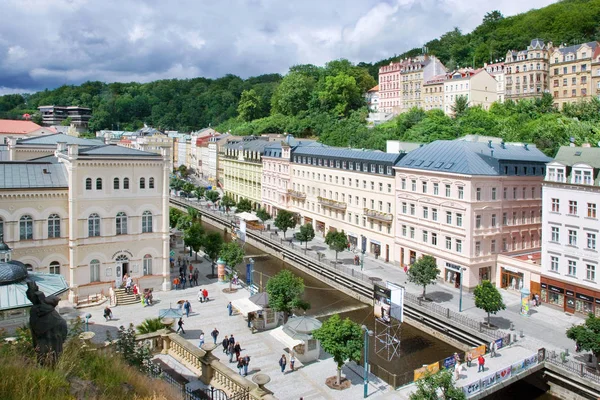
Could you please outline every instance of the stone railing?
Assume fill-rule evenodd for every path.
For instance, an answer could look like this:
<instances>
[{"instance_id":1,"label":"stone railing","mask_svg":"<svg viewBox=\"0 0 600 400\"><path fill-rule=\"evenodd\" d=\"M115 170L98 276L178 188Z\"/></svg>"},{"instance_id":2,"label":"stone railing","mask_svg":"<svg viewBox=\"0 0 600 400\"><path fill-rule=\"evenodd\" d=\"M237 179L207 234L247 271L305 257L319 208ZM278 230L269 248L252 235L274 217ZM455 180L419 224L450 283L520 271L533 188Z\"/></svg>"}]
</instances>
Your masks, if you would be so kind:
<instances>
[{"instance_id":1,"label":"stone railing","mask_svg":"<svg viewBox=\"0 0 600 400\"><path fill-rule=\"evenodd\" d=\"M288 189L287 193L292 197L294 198L301 199L305 199L306 197L306 193L301 192L289 189Z\"/></svg>"},{"instance_id":2,"label":"stone railing","mask_svg":"<svg viewBox=\"0 0 600 400\"><path fill-rule=\"evenodd\" d=\"M170 333L166 334L164 332L161 336L163 343L162 353L167 354L174 358L186 366L186 367L199 376L202 376L203 369L202 367L201 358L205 357L206 352L190 343L176 333ZM165 340L167 342L165 347L164 344Z\"/></svg>"},{"instance_id":3,"label":"stone railing","mask_svg":"<svg viewBox=\"0 0 600 400\"><path fill-rule=\"evenodd\" d=\"M338 201L318 196L318 202L323 206L332 208L340 210L346 210L347 206L347 204L343 202Z\"/></svg>"},{"instance_id":4,"label":"stone railing","mask_svg":"<svg viewBox=\"0 0 600 400\"><path fill-rule=\"evenodd\" d=\"M364 208L364 214L369 218L370 218L386 222L390 222L394 219L392 214L374 210L366 208Z\"/></svg>"}]
</instances>

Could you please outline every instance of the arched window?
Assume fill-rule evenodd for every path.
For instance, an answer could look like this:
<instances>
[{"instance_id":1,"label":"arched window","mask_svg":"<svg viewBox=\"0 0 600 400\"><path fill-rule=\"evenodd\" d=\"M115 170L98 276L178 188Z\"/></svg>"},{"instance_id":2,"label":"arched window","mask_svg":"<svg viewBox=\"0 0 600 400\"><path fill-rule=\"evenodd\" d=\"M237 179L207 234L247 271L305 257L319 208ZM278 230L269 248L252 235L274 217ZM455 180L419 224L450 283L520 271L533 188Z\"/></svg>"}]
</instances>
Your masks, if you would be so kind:
<instances>
[{"instance_id":1,"label":"arched window","mask_svg":"<svg viewBox=\"0 0 600 400\"><path fill-rule=\"evenodd\" d=\"M141 177L139 181L139 185L140 189L145 189L145 178Z\"/></svg>"},{"instance_id":2,"label":"arched window","mask_svg":"<svg viewBox=\"0 0 600 400\"><path fill-rule=\"evenodd\" d=\"M113 184L113 188L116 190L120 189L120 181L118 177L114 178Z\"/></svg>"},{"instance_id":3,"label":"arched window","mask_svg":"<svg viewBox=\"0 0 600 400\"><path fill-rule=\"evenodd\" d=\"M152 275L152 257L150 254L146 254L143 259L143 275Z\"/></svg>"},{"instance_id":4,"label":"arched window","mask_svg":"<svg viewBox=\"0 0 600 400\"><path fill-rule=\"evenodd\" d=\"M129 178L124 178L123 181L123 189L129 189Z\"/></svg>"},{"instance_id":5,"label":"arched window","mask_svg":"<svg viewBox=\"0 0 600 400\"><path fill-rule=\"evenodd\" d=\"M92 179L90 178L86 178L85 184L86 188L86 190L92 190Z\"/></svg>"},{"instance_id":6,"label":"arched window","mask_svg":"<svg viewBox=\"0 0 600 400\"><path fill-rule=\"evenodd\" d=\"M96 282L100 281L100 264L99 260L95 259L90 262L90 282Z\"/></svg>"},{"instance_id":7,"label":"arched window","mask_svg":"<svg viewBox=\"0 0 600 400\"><path fill-rule=\"evenodd\" d=\"M91 237L96 237L100 236L100 223L101 221L99 215L96 213L92 213L88 218L88 236Z\"/></svg>"},{"instance_id":8,"label":"arched window","mask_svg":"<svg viewBox=\"0 0 600 400\"><path fill-rule=\"evenodd\" d=\"M96 189L98 190L102 190L102 180L101 178L97 178L96 181Z\"/></svg>"},{"instance_id":9,"label":"arched window","mask_svg":"<svg viewBox=\"0 0 600 400\"><path fill-rule=\"evenodd\" d=\"M59 238L60 236L60 225L61 219L59 215L57 214L51 214L48 219L48 238Z\"/></svg>"},{"instance_id":10,"label":"arched window","mask_svg":"<svg viewBox=\"0 0 600 400\"><path fill-rule=\"evenodd\" d=\"M49 273L52 274L60 274L60 263L56 261L54 261L50 263L49 269Z\"/></svg>"},{"instance_id":11,"label":"arched window","mask_svg":"<svg viewBox=\"0 0 600 400\"><path fill-rule=\"evenodd\" d=\"M20 218L19 226L20 228L20 240L28 240L33 239L33 220L31 216L29 215L25 215Z\"/></svg>"},{"instance_id":12,"label":"arched window","mask_svg":"<svg viewBox=\"0 0 600 400\"><path fill-rule=\"evenodd\" d=\"M142 233L148 233L153 232L153 226L152 213L149 211L144 211L142 215Z\"/></svg>"},{"instance_id":13,"label":"arched window","mask_svg":"<svg viewBox=\"0 0 600 400\"><path fill-rule=\"evenodd\" d=\"M123 212L119 212L116 216L116 235L123 235L127 234L127 215Z\"/></svg>"},{"instance_id":14,"label":"arched window","mask_svg":"<svg viewBox=\"0 0 600 400\"><path fill-rule=\"evenodd\" d=\"M154 189L154 179L155 178L151 177L149 179L149 189Z\"/></svg>"}]
</instances>

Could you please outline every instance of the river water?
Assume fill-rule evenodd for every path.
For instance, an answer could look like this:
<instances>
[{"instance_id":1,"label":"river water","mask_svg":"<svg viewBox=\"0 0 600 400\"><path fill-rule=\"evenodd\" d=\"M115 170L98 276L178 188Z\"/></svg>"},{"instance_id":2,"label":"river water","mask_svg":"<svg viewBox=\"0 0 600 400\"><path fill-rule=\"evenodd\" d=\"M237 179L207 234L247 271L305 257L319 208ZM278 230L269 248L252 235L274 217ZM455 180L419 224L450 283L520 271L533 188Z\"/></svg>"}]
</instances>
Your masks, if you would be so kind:
<instances>
[{"instance_id":1,"label":"river water","mask_svg":"<svg viewBox=\"0 0 600 400\"><path fill-rule=\"evenodd\" d=\"M373 307L365 304L297 269L277 258L270 255L255 257L254 274L253 278L254 284L263 290L269 277L274 275L283 269L288 269L304 280L305 288L304 300L310 302L311 308L305 313L323 321L333 314L338 314L343 318L347 317L360 324L365 325L376 333L380 332L375 326L375 319L373 313ZM370 340L369 361L372 366L373 371L384 369L383 375L377 374L384 379L385 371L399 376L399 382L403 382L412 376L414 369L443 359L453 354L458 349L430 335L404 323L400 331L400 355L388 362L386 351L382 352L383 357L375 354L375 336ZM495 393L492 399L500 399L516 397L526 399L551 400L552 397L523 382L519 382ZM245 243L244 248L246 255L259 255L265 253L254 247ZM224 232L211 225L203 223L206 232ZM245 280L246 268L239 268L240 277ZM226 235L225 239L229 242L230 236ZM379 350L383 347L378 345Z\"/></svg>"}]
</instances>

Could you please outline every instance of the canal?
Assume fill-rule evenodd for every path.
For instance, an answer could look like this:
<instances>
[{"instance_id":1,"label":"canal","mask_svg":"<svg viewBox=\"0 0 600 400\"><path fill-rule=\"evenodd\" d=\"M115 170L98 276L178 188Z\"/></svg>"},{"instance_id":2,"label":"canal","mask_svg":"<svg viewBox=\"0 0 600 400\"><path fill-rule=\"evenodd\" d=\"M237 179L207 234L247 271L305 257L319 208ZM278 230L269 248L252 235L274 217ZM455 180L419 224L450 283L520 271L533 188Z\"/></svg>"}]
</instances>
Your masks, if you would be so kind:
<instances>
[{"instance_id":1,"label":"canal","mask_svg":"<svg viewBox=\"0 0 600 400\"><path fill-rule=\"evenodd\" d=\"M323 321L332 315L338 314L343 318L347 317L359 324L365 325L371 330L375 331L375 321L373 313L373 308L357 300L305 273L291 266L287 263L275 257L269 255L255 258L253 282L260 288L264 289L269 277L274 275L283 269L288 269L304 280L305 288L304 300L310 302L311 308L305 313ZM378 376L387 381L383 376L387 373L398 375L398 381L403 382L412 377L414 369L438 361L453 354L458 349L430 335L404 323L401 329L400 340L400 356L390 361L375 354L374 347L374 337L370 341L369 360L374 372L378 370ZM551 400L555 398L525 382L520 381L495 393L490 399L519 398L541 400ZM247 256L257 255L265 253L252 246L245 244L244 249ZM222 230L203 222L206 232L223 232ZM240 277L245 280L245 268L239 268ZM226 234L225 240L230 241L230 235Z\"/></svg>"}]
</instances>

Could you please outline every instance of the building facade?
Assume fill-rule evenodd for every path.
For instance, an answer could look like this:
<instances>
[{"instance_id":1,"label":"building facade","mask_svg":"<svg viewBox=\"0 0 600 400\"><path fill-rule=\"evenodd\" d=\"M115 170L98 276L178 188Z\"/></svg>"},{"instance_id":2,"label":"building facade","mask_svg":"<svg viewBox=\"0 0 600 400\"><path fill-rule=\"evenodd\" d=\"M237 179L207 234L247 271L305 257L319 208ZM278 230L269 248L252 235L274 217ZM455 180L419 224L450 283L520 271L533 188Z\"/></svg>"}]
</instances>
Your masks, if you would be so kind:
<instances>
[{"instance_id":1,"label":"building facade","mask_svg":"<svg viewBox=\"0 0 600 400\"><path fill-rule=\"evenodd\" d=\"M31 121L11 120L0 119L0 142L5 142L10 138L20 139L52 134L56 133L53 129L41 126Z\"/></svg>"},{"instance_id":2,"label":"building facade","mask_svg":"<svg viewBox=\"0 0 600 400\"><path fill-rule=\"evenodd\" d=\"M565 104L570 104L589 99L593 94L592 78L593 70L592 63L595 52L598 47L598 42L590 42L579 45L570 46L566 47L562 45L554 49L550 56L550 78L555 107L562 109Z\"/></svg>"},{"instance_id":3,"label":"building facade","mask_svg":"<svg viewBox=\"0 0 600 400\"><path fill-rule=\"evenodd\" d=\"M495 280L497 254L505 253L509 255L539 249L541 221L541 184L544 174L545 163L551 160L533 146L485 143L462 141L435 141L409 153L396 164L396 256L402 266L409 266L423 255L430 255L435 258L443 280L459 288L461 280L464 287L472 288L484 280Z\"/></svg>"},{"instance_id":4,"label":"building facade","mask_svg":"<svg viewBox=\"0 0 600 400\"><path fill-rule=\"evenodd\" d=\"M13 144L12 152L18 161L1 163L2 175L14 178L0 182L0 229L5 241L13 250L13 258L26 264L30 270L63 275L69 285L69 300L75 303L81 298L100 293L108 295L110 288L121 282L124 274L129 274L141 288L170 289L169 253L168 196L169 156L109 145L65 135L27 139ZM20 152L20 146L55 148L55 153L26 161Z\"/></svg>"},{"instance_id":5,"label":"building facade","mask_svg":"<svg viewBox=\"0 0 600 400\"><path fill-rule=\"evenodd\" d=\"M497 100L497 82L488 72L483 69L474 70L472 69L462 69L454 72L448 75L448 79L444 83L444 113L447 115L453 115L452 108L458 98L462 96L466 98L469 106L480 106L487 111L492 103Z\"/></svg>"},{"instance_id":6,"label":"building facade","mask_svg":"<svg viewBox=\"0 0 600 400\"><path fill-rule=\"evenodd\" d=\"M379 85L376 85L376 86L372 88L367 92L366 97L367 104L370 112L374 112L375 113L379 112Z\"/></svg>"},{"instance_id":7,"label":"building facade","mask_svg":"<svg viewBox=\"0 0 600 400\"><path fill-rule=\"evenodd\" d=\"M600 317L600 286L597 281L600 261L597 242L600 237L600 225L598 221L598 208L600 204L600 148L582 147L561 147L558 152L554 161L548 164L543 189L543 226L541 296L543 302L570 313L594 314Z\"/></svg>"},{"instance_id":8,"label":"building facade","mask_svg":"<svg viewBox=\"0 0 600 400\"><path fill-rule=\"evenodd\" d=\"M65 120L70 119L72 124L78 132L87 131L89 121L91 117L91 109L89 108L77 106L58 106L51 105L47 106L40 106L38 109L42 117L42 122L44 126L60 125Z\"/></svg>"},{"instance_id":9,"label":"building facade","mask_svg":"<svg viewBox=\"0 0 600 400\"><path fill-rule=\"evenodd\" d=\"M406 112L415 107L419 108L423 108L423 101L422 90L424 83L433 79L433 77L446 73L446 69L442 63L434 56L424 55L410 59L408 63L401 68L401 76L402 90L401 105L400 112Z\"/></svg>"},{"instance_id":10,"label":"building facade","mask_svg":"<svg viewBox=\"0 0 600 400\"><path fill-rule=\"evenodd\" d=\"M600 99L600 46L597 46L593 56L591 64L592 72L592 95L599 99Z\"/></svg>"},{"instance_id":11,"label":"building facade","mask_svg":"<svg viewBox=\"0 0 600 400\"><path fill-rule=\"evenodd\" d=\"M423 86L424 91L423 108L428 111L434 109L444 110L444 84L447 79L447 74L442 74L433 77L429 80L424 83Z\"/></svg>"},{"instance_id":12,"label":"building facade","mask_svg":"<svg viewBox=\"0 0 600 400\"><path fill-rule=\"evenodd\" d=\"M497 83L497 101L500 103L504 102L505 94L505 68L503 62L498 62L491 64L484 64L484 68L490 75L496 79Z\"/></svg>"},{"instance_id":13,"label":"building facade","mask_svg":"<svg viewBox=\"0 0 600 400\"><path fill-rule=\"evenodd\" d=\"M511 50L507 52L504 64L506 81L505 99L515 101L540 97L545 93L549 93L549 70L550 66L549 60L554 48L551 42L545 44L543 40L539 39L533 39L530 44L525 50L517 51Z\"/></svg>"},{"instance_id":14,"label":"building facade","mask_svg":"<svg viewBox=\"0 0 600 400\"><path fill-rule=\"evenodd\" d=\"M317 235L325 236L330 230L345 231L353 250L361 249L361 235L366 237L366 252L388 261L397 261L394 257L394 214L395 210L394 189L394 165L405 154L390 154L377 151L334 148L316 146L299 146L292 151L291 168L291 176L290 209L298 214L302 224L312 223Z\"/></svg>"}]
</instances>

